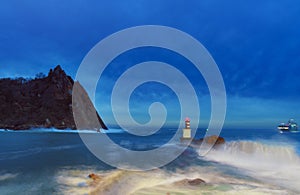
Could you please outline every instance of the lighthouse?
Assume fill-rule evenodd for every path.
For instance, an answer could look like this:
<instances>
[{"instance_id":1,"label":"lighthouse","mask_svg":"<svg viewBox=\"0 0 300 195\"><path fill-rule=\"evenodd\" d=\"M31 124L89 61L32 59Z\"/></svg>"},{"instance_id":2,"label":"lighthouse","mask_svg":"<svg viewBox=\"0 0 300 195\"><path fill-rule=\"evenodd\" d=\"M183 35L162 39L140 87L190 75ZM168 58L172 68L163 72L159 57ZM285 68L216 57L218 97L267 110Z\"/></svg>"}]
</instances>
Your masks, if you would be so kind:
<instances>
[{"instance_id":1,"label":"lighthouse","mask_svg":"<svg viewBox=\"0 0 300 195\"><path fill-rule=\"evenodd\" d=\"M191 139L191 132L190 123L190 119L187 117L185 120L185 128L183 130L183 134L182 139Z\"/></svg>"}]
</instances>

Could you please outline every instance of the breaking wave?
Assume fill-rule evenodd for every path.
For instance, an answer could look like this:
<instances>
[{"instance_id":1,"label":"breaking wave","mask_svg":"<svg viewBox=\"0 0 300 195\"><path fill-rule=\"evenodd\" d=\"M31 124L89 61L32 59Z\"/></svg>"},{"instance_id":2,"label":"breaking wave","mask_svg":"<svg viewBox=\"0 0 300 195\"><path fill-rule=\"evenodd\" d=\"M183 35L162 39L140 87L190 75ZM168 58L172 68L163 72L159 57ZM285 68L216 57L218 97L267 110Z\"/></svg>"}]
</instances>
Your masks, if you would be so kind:
<instances>
[{"instance_id":1,"label":"breaking wave","mask_svg":"<svg viewBox=\"0 0 300 195\"><path fill-rule=\"evenodd\" d=\"M284 144L272 143L273 144L251 141L234 141L227 143L222 147L218 148L211 151L204 157L205 159L229 165L236 167L245 171L250 175L254 177L270 183L274 183L283 187L287 187L294 190L300 192L300 186L297 184L300 179L300 158L296 151L294 147Z\"/></svg>"},{"instance_id":2,"label":"breaking wave","mask_svg":"<svg viewBox=\"0 0 300 195\"><path fill-rule=\"evenodd\" d=\"M1 182L12 179L18 176L18 174L6 173L1 173L0 176L0 182Z\"/></svg>"}]
</instances>

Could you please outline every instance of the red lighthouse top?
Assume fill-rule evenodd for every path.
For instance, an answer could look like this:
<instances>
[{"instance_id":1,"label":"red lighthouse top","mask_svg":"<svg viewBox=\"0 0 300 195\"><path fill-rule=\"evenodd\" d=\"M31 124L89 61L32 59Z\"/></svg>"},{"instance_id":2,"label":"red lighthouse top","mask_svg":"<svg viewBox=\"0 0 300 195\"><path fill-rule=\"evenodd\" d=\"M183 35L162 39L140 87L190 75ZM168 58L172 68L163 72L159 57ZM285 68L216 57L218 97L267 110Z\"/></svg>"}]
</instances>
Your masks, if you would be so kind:
<instances>
[{"instance_id":1,"label":"red lighthouse top","mask_svg":"<svg viewBox=\"0 0 300 195\"><path fill-rule=\"evenodd\" d=\"M185 120L187 122L189 122L190 120L187 116Z\"/></svg>"}]
</instances>

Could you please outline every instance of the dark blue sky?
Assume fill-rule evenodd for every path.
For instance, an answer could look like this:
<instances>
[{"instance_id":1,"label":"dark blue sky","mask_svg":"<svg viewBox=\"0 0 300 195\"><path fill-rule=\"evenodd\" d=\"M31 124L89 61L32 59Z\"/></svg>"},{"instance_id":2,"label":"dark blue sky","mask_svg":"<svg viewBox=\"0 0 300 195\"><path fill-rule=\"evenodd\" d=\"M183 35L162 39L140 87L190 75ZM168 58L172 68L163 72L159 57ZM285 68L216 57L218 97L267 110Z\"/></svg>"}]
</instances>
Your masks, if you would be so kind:
<instances>
[{"instance_id":1,"label":"dark blue sky","mask_svg":"<svg viewBox=\"0 0 300 195\"><path fill-rule=\"evenodd\" d=\"M300 84L299 80L300 60L300 3L296 0L276 1L272 0L258 1L249 0L243 1L236 0L226 1L217 0L197 1L155 0L147 1L143 0L137 1L130 0L124 1L40 1L12 1L0 2L0 77L32 77L38 72L47 73L49 69L59 64L74 78L81 61L90 49L101 40L107 36L122 29L135 26L152 24L169 26L189 33L204 45L216 61L223 76L227 91L228 101L226 127L263 127L272 128L280 122L292 117L300 122ZM154 52L146 50L133 52L116 60L131 64L136 61L149 60L147 56L171 63L182 62L183 66L177 65L179 69L185 70L187 62L180 61L179 57L166 51L167 55L162 55L160 51ZM149 100L137 95L138 91L132 96L137 100L132 103L132 110L136 112L137 120L144 122L148 119L144 109L139 114L140 106L157 98L156 93L168 92L170 94L161 101L170 102L168 98L173 97L172 92L160 86L158 91L145 86L139 90L149 92ZM209 119L209 105L207 88L200 75L191 74L190 79L195 83L198 95L202 99L201 108L205 122ZM102 88L100 84L97 91L97 107L105 120L110 124L114 124L110 109L107 103L110 89ZM111 68L104 79L106 87L112 85L110 81L118 67ZM171 114L170 120L175 120L178 116Z\"/></svg>"}]
</instances>

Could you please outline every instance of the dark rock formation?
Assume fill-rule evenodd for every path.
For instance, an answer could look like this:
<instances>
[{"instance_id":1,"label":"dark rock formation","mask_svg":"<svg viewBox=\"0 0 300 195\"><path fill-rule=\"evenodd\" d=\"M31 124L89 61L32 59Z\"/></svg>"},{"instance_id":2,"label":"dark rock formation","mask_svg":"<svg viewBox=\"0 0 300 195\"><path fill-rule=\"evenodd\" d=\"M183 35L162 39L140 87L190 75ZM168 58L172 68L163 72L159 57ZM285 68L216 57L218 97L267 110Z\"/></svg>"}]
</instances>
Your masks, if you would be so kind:
<instances>
[{"instance_id":1,"label":"dark rock formation","mask_svg":"<svg viewBox=\"0 0 300 195\"><path fill-rule=\"evenodd\" d=\"M187 139L181 138L181 142L183 143L187 143L191 142L192 145L199 145L203 143L203 142L207 144L217 146L217 145L221 145L225 143L225 139L221 137L214 135L206 137L205 138L195 139Z\"/></svg>"},{"instance_id":2,"label":"dark rock formation","mask_svg":"<svg viewBox=\"0 0 300 195\"><path fill-rule=\"evenodd\" d=\"M196 186L194 185L199 185L205 183L205 181L199 178L195 178L197 179L191 179L186 182L190 185Z\"/></svg>"},{"instance_id":3,"label":"dark rock formation","mask_svg":"<svg viewBox=\"0 0 300 195\"><path fill-rule=\"evenodd\" d=\"M196 186L207 183L203 180L199 178L194 178L196 179L185 179L175 182L176 185L185 185Z\"/></svg>"},{"instance_id":4,"label":"dark rock formation","mask_svg":"<svg viewBox=\"0 0 300 195\"><path fill-rule=\"evenodd\" d=\"M93 129L97 130L101 128L107 129L101 118L95 110L94 106L87 93L84 89L80 84L79 82L75 82L73 88L73 111L75 122L77 129Z\"/></svg>"},{"instance_id":5,"label":"dark rock formation","mask_svg":"<svg viewBox=\"0 0 300 195\"><path fill-rule=\"evenodd\" d=\"M225 139L221 137L214 135L207 137L203 140L208 144L212 144L210 145L215 144L213 145L223 144L225 143Z\"/></svg>"},{"instance_id":6,"label":"dark rock formation","mask_svg":"<svg viewBox=\"0 0 300 195\"><path fill-rule=\"evenodd\" d=\"M194 144L200 144L204 141L206 144L213 145L218 145L223 144L225 143L225 139L221 137L214 135L210 136L204 138L198 139L193 139L192 142Z\"/></svg>"},{"instance_id":7,"label":"dark rock formation","mask_svg":"<svg viewBox=\"0 0 300 195\"><path fill-rule=\"evenodd\" d=\"M97 181L101 179L102 178L98 175L94 173L92 173L87 176L93 180L93 181Z\"/></svg>"},{"instance_id":8,"label":"dark rock formation","mask_svg":"<svg viewBox=\"0 0 300 195\"><path fill-rule=\"evenodd\" d=\"M72 92L74 83L73 79L64 72L59 65L53 70L51 69L47 77L38 78L31 80L26 80L22 78L11 80L13 79L0 79L0 128L16 130L40 127L63 129L69 128L73 129L77 129L74 120L72 108ZM97 116L98 122L103 129L108 129L105 125L95 109L91 104L89 97L84 95L84 100L87 104L88 110ZM85 90L82 87L78 93L86 94Z\"/></svg>"}]
</instances>

